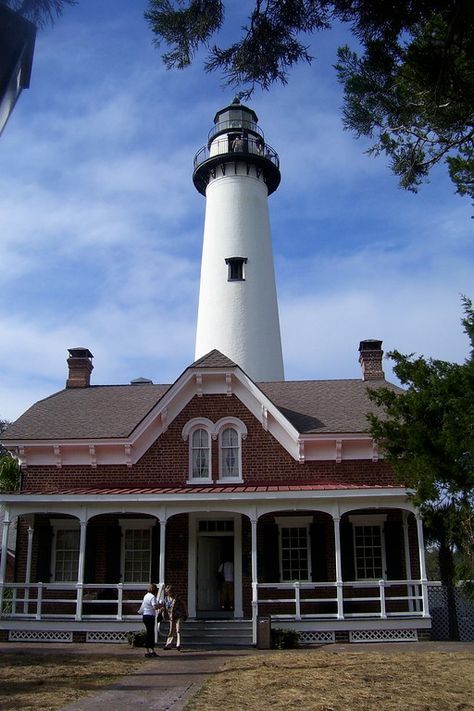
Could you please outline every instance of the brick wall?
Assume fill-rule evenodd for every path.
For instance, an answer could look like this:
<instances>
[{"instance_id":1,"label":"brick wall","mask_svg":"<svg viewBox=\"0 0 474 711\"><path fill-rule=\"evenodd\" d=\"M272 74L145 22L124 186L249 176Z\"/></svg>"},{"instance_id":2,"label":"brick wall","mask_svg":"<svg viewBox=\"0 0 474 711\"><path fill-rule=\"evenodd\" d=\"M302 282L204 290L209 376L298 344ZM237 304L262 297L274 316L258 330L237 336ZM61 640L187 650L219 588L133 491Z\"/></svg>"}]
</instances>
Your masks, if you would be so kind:
<instances>
[{"instance_id":1,"label":"brick wall","mask_svg":"<svg viewBox=\"0 0 474 711\"><path fill-rule=\"evenodd\" d=\"M95 468L87 466L63 466L63 468L31 466L24 471L22 487L24 491L45 493L60 488L75 488L90 487L111 488L177 486L184 485L188 478L189 443L182 440L182 429L187 422L196 417L205 417L215 422L223 417L231 415L240 419L245 423L249 434L242 444L242 461L244 482L249 485L288 484L323 484L388 485L396 483L392 469L385 461L360 460L344 461L338 464L332 461L313 461L300 464L294 460L269 432L265 431L257 420L235 396L207 395L200 398L196 397L190 402L137 463L132 468L114 465L102 465ZM218 441L212 441L212 460L213 478L218 479Z\"/></svg>"}]
</instances>

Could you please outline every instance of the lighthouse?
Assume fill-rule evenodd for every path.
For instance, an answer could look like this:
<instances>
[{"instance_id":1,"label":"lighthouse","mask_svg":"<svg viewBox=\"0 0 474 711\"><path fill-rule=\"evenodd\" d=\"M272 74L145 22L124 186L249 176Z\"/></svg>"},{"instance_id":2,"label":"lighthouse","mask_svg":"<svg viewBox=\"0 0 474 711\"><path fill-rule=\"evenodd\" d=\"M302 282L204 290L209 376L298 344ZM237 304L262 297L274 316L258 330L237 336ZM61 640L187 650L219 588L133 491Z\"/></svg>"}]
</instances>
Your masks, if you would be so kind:
<instances>
[{"instance_id":1,"label":"lighthouse","mask_svg":"<svg viewBox=\"0 0 474 711\"><path fill-rule=\"evenodd\" d=\"M284 379L280 330L268 205L268 196L276 190L281 180L278 153L266 142L255 111L243 105L237 97L232 103L217 112L205 146L198 151L194 159L193 181L196 188L206 199L205 217L195 355L197 359L214 349L219 350L237 364L255 381L278 381Z\"/></svg>"}]
</instances>

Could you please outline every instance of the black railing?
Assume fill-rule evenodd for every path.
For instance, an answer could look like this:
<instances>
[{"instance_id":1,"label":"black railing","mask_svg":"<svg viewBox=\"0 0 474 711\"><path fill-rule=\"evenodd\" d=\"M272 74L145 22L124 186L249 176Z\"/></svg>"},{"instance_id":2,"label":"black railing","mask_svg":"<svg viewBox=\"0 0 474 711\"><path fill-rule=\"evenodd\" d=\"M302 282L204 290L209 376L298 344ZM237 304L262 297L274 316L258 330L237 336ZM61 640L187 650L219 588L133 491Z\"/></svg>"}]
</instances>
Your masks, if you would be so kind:
<instances>
[{"instance_id":1,"label":"black railing","mask_svg":"<svg viewBox=\"0 0 474 711\"><path fill-rule=\"evenodd\" d=\"M211 143L210 148L206 145L201 148L195 155L193 164L195 170L208 159L220 156L257 156L267 159L278 168L280 164L279 157L275 150L269 145L265 143L259 137L258 139L247 137L239 140L227 135L215 140Z\"/></svg>"},{"instance_id":2,"label":"black railing","mask_svg":"<svg viewBox=\"0 0 474 711\"><path fill-rule=\"evenodd\" d=\"M260 135L263 139L263 132L255 122L248 120L248 121L240 119L230 119L224 121L220 119L219 123L212 127L208 135L209 142L214 136L223 131L233 130L238 131L249 130Z\"/></svg>"}]
</instances>

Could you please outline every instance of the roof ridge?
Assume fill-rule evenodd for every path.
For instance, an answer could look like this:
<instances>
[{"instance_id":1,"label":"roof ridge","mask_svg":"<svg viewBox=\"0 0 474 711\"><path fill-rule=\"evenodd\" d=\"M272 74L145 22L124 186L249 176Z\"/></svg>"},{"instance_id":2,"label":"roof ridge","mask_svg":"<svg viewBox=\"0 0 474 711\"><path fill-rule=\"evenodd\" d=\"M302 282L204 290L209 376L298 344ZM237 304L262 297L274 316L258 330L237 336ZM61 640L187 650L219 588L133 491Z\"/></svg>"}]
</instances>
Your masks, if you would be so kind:
<instances>
[{"instance_id":1,"label":"roof ridge","mask_svg":"<svg viewBox=\"0 0 474 711\"><path fill-rule=\"evenodd\" d=\"M209 352L192 363L188 368L205 367L239 367L237 363L236 363L227 356L217 349L214 349Z\"/></svg>"}]
</instances>

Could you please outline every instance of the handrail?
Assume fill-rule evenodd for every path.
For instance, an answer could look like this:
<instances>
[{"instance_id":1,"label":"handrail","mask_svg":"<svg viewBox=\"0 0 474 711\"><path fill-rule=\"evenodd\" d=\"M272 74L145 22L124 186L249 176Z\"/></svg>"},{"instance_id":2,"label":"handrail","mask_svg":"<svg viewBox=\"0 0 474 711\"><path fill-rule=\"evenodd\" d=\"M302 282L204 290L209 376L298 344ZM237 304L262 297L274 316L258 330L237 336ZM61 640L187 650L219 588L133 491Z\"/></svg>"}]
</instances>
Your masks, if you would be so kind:
<instances>
[{"instance_id":1,"label":"handrail","mask_svg":"<svg viewBox=\"0 0 474 711\"><path fill-rule=\"evenodd\" d=\"M249 130L262 136L264 135L262 129L253 121L249 121L237 119L229 119L227 120L219 120L219 123L213 126L208 133L208 139L211 140L216 135L222 131L226 131L231 130L236 131Z\"/></svg>"},{"instance_id":2,"label":"handrail","mask_svg":"<svg viewBox=\"0 0 474 711\"><path fill-rule=\"evenodd\" d=\"M56 618L73 619L80 622L83 618L97 617L120 620L138 617L138 613L124 614L124 605L136 605L137 610L142 598L143 584L128 583L106 584L56 583L39 583L5 582L0 584L0 592L3 599L3 605L0 611L0 618L34 619L39 620ZM115 605L117 610L106 614L100 613L100 605ZM62 605L64 609L60 612L44 612L48 605ZM90 605L91 614L84 614L84 604ZM104 591L106 596L98 597L97 591ZM54 593L73 593L68 597ZM159 595L162 594L163 584L159 584ZM135 591L140 591L140 597L134 596ZM11 591L11 596L4 595L5 591ZM125 592L132 593L131 597L124 596ZM91 612L95 606L99 612ZM23 608L23 612L18 611Z\"/></svg>"},{"instance_id":3,"label":"handrail","mask_svg":"<svg viewBox=\"0 0 474 711\"><path fill-rule=\"evenodd\" d=\"M242 140L242 147L238 149L229 144L229 138L227 136L213 140L209 147L207 144L201 147L194 156L193 165L195 170L206 161L211 158L223 156L232 156L234 159L238 157L255 156L267 159L274 165L279 168L280 163L278 154L272 147L261 140L248 137Z\"/></svg>"},{"instance_id":4,"label":"handrail","mask_svg":"<svg viewBox=\"0 0 474 711\"><path fill-rule=\"evenodd\" d=\"M414 580L400 580L342 581L342 583L334 581L318 582L257 583L257 596L259 590L270 590L293 591L293 595L283 597L273 596L269 598L257 598L257 615L259 606L270 605L289 605L294 607L294 613L276 616L299 620L310 617L335 617L341 619L353 617L376 616L382 619L389 617L417 615L424 617L429 617L427 591L427 581L418 579ZM348 603L358 604L363 603L376 603L378 610L374 611L350 612L345 611L344 606ZM310 611L303 613L302 608L317 603L336 605L336 613L321 612L315 613ZM326 597L301 597L301 590L316 590L320 588L333 589L335 594ZM390 594L390 588L407 587L407 595ZM355 596L345 593L348 588L361 591L366 589L368 594L361 596ZM393 602L406 604L400 604L401 610L392 610L388 609ZM421 610L409 609L413 603L421 604ZM338 594L342 585L342 595ZM375 591L371 595L370 590Z\"/></svg>"},{"instance_id":5,"label":"handrail","mask_svg":"<svg viewBox=\"0 0 474 711\"><path fill-rule=\"evenodd\" d=\"M407 616L429 617L428 598L428 587L434 584L430 581L419 579L402 580L344 581L269 583L252 583L252 624L254 641L256 642L258 615L268 604L277 607L284 605L290 607L291 612L274 616L298 620L312 618L328 618L377 617L382 618ZM93 618L114 619L119 621L138 618L138 607L142 599L143 584L131 583L105 584L0 582L0 597L3 601L0 617L12 619L45 619L60 618L80 620ZM370 610L356 611L359 604L371 604ZM159 583L158 596L160 600L163 592L163 583ZM327 590L327 597L318 595L317 590ZM328 606L321 611L313 606L322 604ZM267 599L261 594L265 589L271 594ZM109 605L106 612L101 612L101 606ZM131 612L126 611L126 606L135 606ZM89 605L87 614L83 613L85 604ZM315 591L306 597L302 592ZM63 609L57 613L57 605L62 605ZM395 588L406 588L406 592ZM98 591L104 592L99 598ZM353 609L347 610L349 603Z\"/></svg>"}]
</instances>

